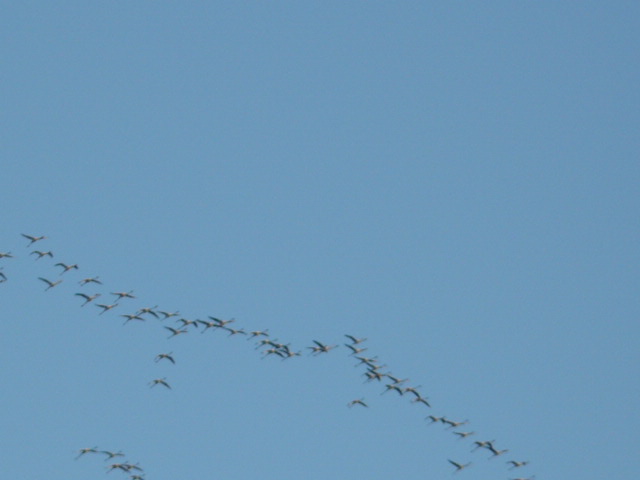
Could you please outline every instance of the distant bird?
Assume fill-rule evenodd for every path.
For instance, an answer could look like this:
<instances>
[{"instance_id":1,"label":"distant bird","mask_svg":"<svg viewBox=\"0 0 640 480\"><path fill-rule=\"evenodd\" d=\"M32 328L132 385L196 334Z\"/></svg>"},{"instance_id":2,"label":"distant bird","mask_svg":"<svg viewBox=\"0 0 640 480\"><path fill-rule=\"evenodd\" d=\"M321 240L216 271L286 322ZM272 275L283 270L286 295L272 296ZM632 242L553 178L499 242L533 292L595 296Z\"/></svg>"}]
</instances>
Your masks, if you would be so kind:
<instances>
[{"instance_id":1,"label":"distant bird","mask_svg":"<svg viewBox=\"0 0 640 480\"><path fill-rule=\"evenodd\" d=\"M345 335L345 337L346 337L352 341L352 345L356 345L363 342L367 340L367 338L357 338L351 335Z\"/></svg>"},{"instance_id":2,"label":"distant bird","mask_svg":"<svg viewBox=\"0 0 640 480\"><path fill-rule=\"evenodd\" d=\"M36 242L48 238L45 236L40 236L38 237L24 234L20 234L25 238L26 238L31 241L30 242L27 246L28 247L32 245L32 244Z\"/></svg>"},{"instance_id":3,"label":"distant bird","mask_svg":"<svg viewBox=\"0 0 640 480\"><path fill-rule=\"evenodd\" d=\"M445 418L443 417L438 417L431 415L425 418L430 420L430 424L438 423L441 422L442 418Z\"/></svg>"},{"instance_id":4,"label":"distant bird","mask_svg":"<svg viewBox=\"0 0 640 480\"><path fill-rule=\"evenodd\" d=\"M216 322L212 321L210 322L202 320L195 320L199 323L204 326L204 328L201 333L204 334L207 329L211 328L223 328Z\"/></svg>"},{"instance_id":5,"label":"distant bird","mask_svg":"<svg viewBox=\"0 0 640 480\"><path fill-rule=\"evenodd\" d=\"M392 380L395 385L399 385L408 381L410 380L408 378L404 379L401 379L390 374L391 373L386 373L385 376L391 380Z\"/></svg>"},{"instance_id":6,"label":"distant bird","mask_svg":"<svg viewBox=\"0 0 640 480\"><path fill-rule=\"evenodd\" d=\"M197 320L190 320L183 318L181 318L177 321L182 323L181 327L184 328L190 326L188 325L192 325L196 328L198 328L198 325L199 321Z\"/></svg>"},{"instance_id":7,"label":"distant bird","mask_svg":"<svg viewBox=\"0 0 640 480\"><path fill-rule=\"evenodd\" d=\"M162 377L164 378L156 379L152 380L152 381L150 384L151 388L159 384L164 386L169 389L171 389L170 385L166 382L166 377Z\"/></svg>"},{"instance_id":8,"label":"distant bird","mask_svg":"<svg viewBox=\"0 0 640 480\"><path fill-rule=\"evenodd\" d=\"M415 387L406 387L403 389L404 393L409 393L413 394L416 398L421 398L419 393L416 389L421 388L421 385L419 385Z\"/></svg>"},{"instance_id":9,"label":"distant bird","mask_svg":"<svg viewBox=\"0 0 640 480\"><path fill-rule=\"evenodd\" d=\"M172 352L168 352L170 353L162 353L157 355L154 360L156 363L162 360L162 359L166 359L170 361L171 363L175 364L175 361L173 357L172 356Z\"/></svg>"},{"instance_id":10,"label":"distant bird","mask_svg":"<svg viewBox=\"0 0 640 480\"><path fill-rule=\"evenodd\" d=\"M313 355L317 355L322 353L326 353L333 349L338 347L338 345L326 345L316 340L312 340L314 341L312 342L316 344L316 346L308 347L307 348L312 350L311 354Z\"/></svg>"},{"instance_id":11,"label":"distant bird","mask_svg":"<svg viewBox=\"0 0 640 480\"><path fill-rule=\"evenodd\" d=\"M360 405L368 408L368 405L365 403L363 398L359 399L356 399L351 401L346 405L350 408L356 405Z\"/></svg>"},{"instance_id":12,"label":"distant bird","mask_svg":"<svg viewBox=\"0 0 640 480\"><path fill-rule=\"evenodd\" d=\"M167 319L175 316L179 316L180 315L179 311L174 312L158 311L164 318L162 319Z\"/></svg>"},{"instance_id":13,"label":"distant bird","mask_svg":"<svg viewBox=\"0 0 640 480\"><path fill-rule=\"evenodd\" d=\"M173 333L168 338L179 335L180 334L187 333L189 332L185 329L173 329L175 328L165 326L164 328L171 331Z\"/></svg>"},{"instance_id":14,"label":"distant bird","mask_svg":"<svg viewBox=\"0 0 640 480\"><path fill-rule=\"evenodd\" d=\"M0 259L5 258L14 258L11 252L0 252Z\"/></svg>"},{"instance_id":15,"label":"distant bird","mask_svg":"<svg viewBox=\"0 0 640 480\"><path fill-rule=\"evenodd\" d=\"M351 344L344 344L344 346L345 346L351 350L353 352L349 355L358 355L363 352L367 350L367 348L357 348L355 347Z\"/></svg>"},{"instance_id":16,"label":"distant bird","mask_svg":"<svg viewBox=\"0 0 640 480\"><path fill-rule=\"evenodd\" d=\"M385 386L386 390L381 393L381 395L389 391L393 390L397 392L400 396L404 395L404 392L402 388L395 384L386 384Z\"/></svg>"},{"instance_id":17,"label":"distant bird","mask_svg":"<svg viewBox=\"0 0 640 480\"><path fill-rule=\"evenodd\" d=\"M411 399L411 403L420 403L424 404L428 407L431 407L430 403L428 401L425 397L419 396L418 396L412 400Z\"/></svg>"},{"instance_id":18,"label":"distant bird","mask_svg":"<svg viewBox=\"0 0 640 480\"><path fill-rule=\"evenodd\" d=\"M0 283L6 282L7 281L7 277L6 276L3 272L3 268L0 268L0 279L1 277Z\"/></svg>"},{"instance_id":19,"label":"distant bird","mask_svg":"<svg viewBox=\"0 0 640 480\"><path fill-rule=\"evenodd\" d=\"M153 307L142 308L137 312L139 315L146 314L150 314L156 318L159 318L158 314L153 310L158 307L157 306L157 305Z\"/></svg>"},{"instance_id":20,"label":"distant bird","mask_svg":"<svg viewBox=\"0 0 640 480\"><path fill-rule=\"evenodd\" d=\"M80 281L79 284L82 286L86 285L88 283L94 283L102 285L102 283L103 282L99 281L99 277L95 276L97 277L87 278L86 278Z\"/></svg>"},{"instance_id":21,"label":"distant bird","mask_svg":"<svg viewBox=\"0 0 640 480\"><path fill-rule=\"evenodd\" d=\"M475 447L471 450L473 451L477 450L479 448L489 448L489 446L493 446L492 445L495 440L491 440L489 441L475 441L474 443Z\"/></svg>"},{"instance_id":22,"label":"distant bird","mask_svg":"<svg viewBox=\"0 0 640 480\"><path fill-rule=\"evenodd\" d=\"M76 293L75 295L81 297L85 299L85 302L80 306L85 306L86 304L91 302L97 298L101 296L101 294L97 293L91 296L83 293Z\"/></svg>"},{"instance_id":23,"label":"distant bird","mask_svg":"<svg viewBox=\"0 0 640 480\"><path fill-rule=\"evenodd\" d=\"M471 465L471 462L470 462L466 464L461 464L452 460L448 459L449 463L453 465L457 469L453 472L455 473L460 471L466 468Z\"/></svg>"},{"instance_id":24,"label":"distant bird","mask_svg":"<svg viewBox=\"0 0 640 480\"><path fill-rule=\"evenodd\" d=\"M469 423L468 420L463 421L461 422L457 422L444 418L440 421L444 424L446 424L450 426L446 429L449 429L456 428L460 426L465 425Z\"/></svg>"},{"instance_id":25,"label":"distant bird","mask_svg":"<svg viewBox=\"0 0 640 480\"><path fill-rule=\"evenodd\" d=\"M364 363L365 364L369 367L373 367L377 364L374 363L377 361L377 357L371 357L371 358L359 356L357 356L353 357L360 361L355 365L356 367Z\"/></svg>"},{"instance_id":26,"label":"distant bird","mask_svg":"<svg viewBox=\"0 0 640 480\"><path fill-rule=\"evenodd\" d=\"M97 446L96 447L88 448L83 448L79 450L79 454L76 458L76 460L82 456L88 453L100 453Z\"/></svg>"},{"instance_id":27,"label":"distant bird","mask_svg":"<svg viewBox=\"0 0 640 480\"><path fill-rule=\"evenodd\" d=\"M130 321L135 320L141 321L145 321L145 318L142 317L137 314L124 314L119 316L126 318L125 322L122 324L125 325Z\"/></svg>"},{"instance_id":28,"label":"distant bird","mask_svg":"<svg viewBox=\"0 0 640 480\"><path fill-rule=\"evenodd\" d=\"M492 456L489 458L493 458L504 454L508 452L509 451L508 449L498 450L493 447L493 445L491 445L487 447L492 453Z\"/></svg>"},{"instance_id":29,"label":"distant bird","mask_svg":"<svg viewBox=\"0 0 640 480\"><path fill-rule=\"evenodd\" d=\"M246 335L246 332L242 329L234 329L227 327L220 327L223 329L230 332L228 336L232 336L237 334Z\"/></svg>"},{"instance_id":30,"label":"distant bird","mask_svg":"<svg viewBox=\"0 0 640 480\"><path fill-rule=\"evenodd\" d=\"M527 461L514 461L512 460L505 463L512 465L510 466L512 467L508 469L511 470L517 468L523 467L529 464L531 462Z\"/></svg>"},{"instance_id":31,"label":"distant bird","mask_svg":"<svg viewBox=\"0 0 640 480\"><path fill-rule=\"evenodd\" d=\"M44 290L46 291L56 286L61 283L62 283L63 280L61 279L55 282L53 282L47 279L42 277L38 277L38 279L46 283L49 286Z\"/></svg>"},{"instance_id":32,"label":"distant bird","mask_svg":"<svg viewBox=\"0 0 640 480\"><path fill-rule=\"evenodd\" d=\"M126 456L121 452L101 451L98 453L102 453L106 455L105 461L108 461L114 458L118 457L122 457Z\"/></svg>"},{"instance_id":33,"label":"distant bird","mask_svg":"<svg viewBox=\"0 0 640 480\"><path fill-rule=\"evenodd\" d=\"M136 297L132 295L133 290L132 290L128 292L111 292L111 294L118 297L116 301L118 301L124 298L128 298L135 299Z\"/></svg>"},{"instance_id":34,"label":"distant bird","mask_svg":"<svg viewBox=\"0 0 640 480\"><path fill-rule=\"evenodd\" d=\"M228 320L223 320L215 317L209 316L207 317L214 322L219 325L217 326L223 327L231 323L235 322L235 320L236 319L232 318Z\"/></svg>"},{"instance_id":35,"label":"distant bird","mask_svg":"<svg viewBox=\"0 0 640 480\"><path fill-rule=\"evenodd\" d=\"M60 274L61 275L65 273L70 270L75 269L77 270L79 268L77 264L69 265L60 262L56 264L55 265L55 266L59 266L63 268L63 269Z\"/></svg>"},{"instance_id":36,"label":"distant bird","mask_svg":"<svg viewBox=\"0 0 640 480\"><path fill-rule=\"evenodd\" d=\"M269 336L268 329L266 329L262 331L253 331L249 332L249 334L247 340L260 336L264 336L267 337Z\"/></svg>"},{"instance_id":37,"label":"distant bird","mask_svg":"<svg viewBox=\"0 0 640 480\"><path fill-rule=\"evenodd\" d=\"M117 302L113 304L108 305L104 304L99 304L95 305L99 308L102 308L102 313L101 311L99 315L101 315L110 310L118 306Z\"/></svg>"},{"instance_id":38,"label":"distant bird","mask_svg":"<svg viewBox=\"0 0 640 480\"><path fill-rule=\"evenodd\" d=\"M45 256L50 256L48 257L53 258L53 253L50 251L42 252L44 251L35 250L30 253L30 255L36 254L37 256L36 261L41 258Z\"/></svg>"},{"instance_id":39,"label":"distant bird","mask_svg":"<svg viewBox=\"0 0 640 480\"><path fill-rule=\"evenodd\" d=\"M453 434L458 436L460 438L458 439L463 439L467 437L475 434L476 433L472 431L470 432L462 432L454 431Z\"/></svg>"}]
</instances>

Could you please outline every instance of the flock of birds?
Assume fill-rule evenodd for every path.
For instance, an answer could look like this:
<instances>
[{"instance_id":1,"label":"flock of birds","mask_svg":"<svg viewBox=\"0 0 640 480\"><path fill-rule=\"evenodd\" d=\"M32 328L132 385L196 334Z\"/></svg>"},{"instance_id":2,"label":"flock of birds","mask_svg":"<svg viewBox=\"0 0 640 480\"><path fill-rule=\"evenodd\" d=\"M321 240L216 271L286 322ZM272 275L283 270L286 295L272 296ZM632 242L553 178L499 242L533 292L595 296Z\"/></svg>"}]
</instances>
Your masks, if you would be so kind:
<instances>
[{"instance_id":1,"label":"flock of birds","mask_svg":"<svg viewBox=\"0 0 640 480\"><path fill-rule=\"evenodd\" d=\"M170 338L199 330L201 335L210 330L226 331L229 337L239 335L254 341L263 358L275 356L285 360L304 355L302 350L294 350L291 346L272 339L268 330L247 331L243 328L235 328L235 319L225 320L208 315L208 320L183 318L179 311L170 312L161 310L156 306L137 309L133 312L119 315L124 319L123 326L133 321L144 322L150 317L163 321L173 319L174 326L163 325ZM366 378L365 382L375 382L385 386L380 395L393 391L399 397L411 398L411 403L424 405L426 409L431 407L429 399L420 392L421 385L414 386L408 385L409 379L396 376L377 360L377 356L369 357L364 355L367 349L364 345L367 339L346 334L347 343L331 345L317 340L305 348L311 356L325 355L342 345L349 350L349 356L357 360L357 365L365 369L362 375ZM113 462L106 466L107 473L117 470L126 474L132 480L144 480L144 469L138 464L125 460L125 454L120 451L101 450L97 447L79 449L76 459L89 455L104 456L104 460ZM102 315L120 306L122 302L136 298L131 291L110 291L111 299L103 303L98 303L103 293L88 293L81 291L73 294L81 300L81 308L93 303L100 310L98 314ZM459 430L468 424L468 420L456 421L443 416L428 415L425 419L431 424L442 424L454 435L463 440L476 435L474 431ZM68 272L80 269L78 265L59 262L53 264L59 274L53 278L37 277L46 286L45 291L55 288L65 280ZM501 457L509 452L508 448L499 449L495 444L496 440L478 440L473 442L472 452L479 450L489 453L489 458ZM91 286L103 286L102 282L98 276L82 278L78 283L80 291ZM474 462L463 463L457 460L447 459L453 468L452 473L457 473L470 467ZM160 386L168 390L172 388L166 377L150 379L149 388ZM53 260L54 252L35 249L29 253L37 261L46 257ZM154 361L176 363L173 352L161 352L155 356ZM508 470L521 469L531 463L525 460L506 460ZM370 408L364 397L348 401L347 407ZM28 241L27 248L48 237L20 234ZM8 278L4 271L4 266L0 266L0 283L8 282ZM0 252L0 260L15 258L11 252ZM512 478L508 480L533 480L535 476Z\"/></svg>"}]
</instances>

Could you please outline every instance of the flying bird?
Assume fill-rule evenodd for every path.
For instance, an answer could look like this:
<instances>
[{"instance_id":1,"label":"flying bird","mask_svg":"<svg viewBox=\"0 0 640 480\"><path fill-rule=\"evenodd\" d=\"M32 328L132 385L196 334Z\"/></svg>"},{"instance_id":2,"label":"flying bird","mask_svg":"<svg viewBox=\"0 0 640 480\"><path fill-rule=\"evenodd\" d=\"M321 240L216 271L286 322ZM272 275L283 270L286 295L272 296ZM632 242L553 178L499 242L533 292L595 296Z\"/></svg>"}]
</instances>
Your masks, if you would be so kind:
<instances>
[{"instance_id":1,"label":"flying bird","mask_svg":"<svg viewBox=\"0 0 640 480\"><path fill-rule=\"evenodd\" d=\"M118 297L116 301L118 301L124 298L128 298L135 299L136 297L132 295L133 290L132 290L128 292L111 292L111 294Z\"/></svg>"},{"instance_id":2,"label":"flying bird","mask_svg":"<svg viewBox=\"0 0 640 480\"><path fill-rule=\"evenodd\" d=\"M178 335L180 334L187 333L189 332L185 329L175 329L171 327L165 326L164 328L171 331L172 333L173 334L166 338L170 338Z\"/></svg>"},{"instance_id":3,"label":"flying bird","mask_svg":"<svg viewBox=\"0 0 640 480\"><path fill-rule=\"evenodd\" d=\"M63 269L60 274L61 275L65 273L70 270L75 269L77 270L79 268L77 264L69 265L60 262L56 264L55 265L55 266L59 266L63 268Z\"/></svg>"},{"instance_id":4,"label":"flying bird","mask_svg":"<svg viewBox=\"0 0 640 480\"><path fill-rule=\"evenodd\" d=\"M14 258L11 252L0 252L0 259L5 258Z\"/></svg>"},{"instance_id":5,"label":"flying bird","mask_svg":"<svg viewBox=\"0 0 640 480\"><path fill-rule=\"evenodd\" d=\"M45 256L50 256L48 257L53 258L53 253L50 251L42 252L44 251L35 250L30 253L30 255L36 254L37 256L36 261L41 258Z\"/></svg>"},{"instance_id":6,"label":"flying bird","mask_svg":"<svg viewBox=\"0 0 640 480\"><path fill-rule=\"evenodd\" d=\"M508 469L510 470L517 468L523 467L531 463L528 461L516 461L512 460L505 463L512 465L510 466L512 467Z\"/></svg>"},{"instance_id":7,"label":"flying bird","mask_svg":"<svg viewBox=\"0 0 640 480\"><path fill-rule=\"evenodd\" d=\"M368 405L365 403L363 398L359 399L356 399L351 401L346 405L350 408L356 405L359 405L368 408Z\"/></svg>"},{"instance_id":8,"label":"flying bird","mask_svg":"<svg viewBox=\"0 0 640 480\"><path fill-rule=\"evenodd\" d=\"M356 345L363 342L367 340L367 338L357 338L351 335L345 335L345 337L346 337L352 341L352 345Z\"/></svg>"},{"instance_id":9,"label":"flying bird","mask_svg":"<svg viewBox=\"0 0 640 480\"><path fill-rule=\"evenodd\" d=\"M470 462L466 464L461 464L452 460L448 459L449 463L453 465L457 469L453 472L455 473L460 471L466 468L471 465L471 462Z\"/></svg>"},{"instance_id":10,"label":"flying bird","mask_svg":"<svg viewBox=\"0 0 640 480\"><path fill-rule=\"evenodd\" d=\"M172 352L168 352L170 353L162 353L157 355L154 360L156 363L163 359L167 359L168 360L172 363L175 364L175 361L173 357L172 356Z\"/></svg>"},{"instance_id":11,"label":"flying bird","mask_svg":"<svg viewBox=\"0 0 640 480\"><path fill-rule=\"evenodd\" d=\"M94 283L102 285L102 282L98 279L100 278L96 276L96 277L89 278L85 278L78 283L82 286L86 285L88 283Z\"/></svg>"},{"instance_id":12,"label":"flying bird","mask_svg":"<svg viewBox=\"0 0 640 480\"><path fill-rule=\"evenodd\" d=\"M102 313L101 311L99 315L101 315L110 310L118 306L118 305L119 304L115 303L110 305L101 304L97 304L95 305L99 308L102 308Z\"/></svg>"},{"instance_id":13,"label":"flying bird","mask_svg":"<svg viewBox=\"0 0 640 480\"><path fill-rule=\"evenodd\" d=\"M81 297L85 299L85 302L80 306L84 306L88 303L91 302L97 298L101 296L101 294L97 293L91 296L83 293L76 293L75 295Z\"/></svg>"},{"instance_id":14,"label":"flying bird","mask_svg":"<svg viewBox=\"0 0 640 480\"><path fill-rule=\"evenodd\" d=\"M96 447L88 448L83 448L79 450L79 454L76 458L76 460L82 456L88 453L100 453L97 446Z\"/></svg>"},{"instance_id":15,"label":"flying bird","mask_svg":"<svg viewBox=\"0 0 640 480\"><path fill-rule=\"evenodd\" d=\"M63 280L61 279L55 282L53 282L47 279L42 277L38 277L38 279L46 283L49 286L44 290L46 291L56 286L61 283L62 283Z\"/></svg>"},{"instance_id":16,"label":"flying bird","mask_svg":"<svg viewBox=\"0 0 640 480\"><path fill-rule=\"evenodd\" d=\"M171 389L170 385L166 382L166 377L162 377L164 378L156 379L152 380L151 384L150 382L150 387L152 388L157 385L159 384L164 386L168 389Z\"/></svg>"},{"instance_id":17,"label":"flying bird","mask_svg":"<svg viewBox=\"0 0 640 480\"><path fill-rule=\"evenodd\" d=\"M27 246L28 247L32 245L32 244L36 242L48 238L45 236L39 236L39 237L23 234L21 234L23 237L31 241L30 242Z\"/></svg>"}]
</instances>

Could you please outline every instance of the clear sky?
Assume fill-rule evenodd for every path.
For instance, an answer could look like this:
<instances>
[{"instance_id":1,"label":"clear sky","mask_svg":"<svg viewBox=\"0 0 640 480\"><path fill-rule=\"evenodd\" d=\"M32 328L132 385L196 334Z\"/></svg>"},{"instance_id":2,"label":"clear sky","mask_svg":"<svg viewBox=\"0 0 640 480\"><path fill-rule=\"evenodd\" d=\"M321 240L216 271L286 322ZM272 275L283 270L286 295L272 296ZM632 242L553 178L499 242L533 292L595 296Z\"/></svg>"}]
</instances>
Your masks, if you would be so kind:
<instances>
[{"instance_id":1,"label":"clear sky","mask_svg":"<svg viewBox=\"0 0 640 480\"><path fill-rule=\"evenodd\" d=\"M201 479L509 479L514 478L602 480L637 476L640 383L639 226L639 7L637 2L554 1L416 2L180 2L122 1L4 2L0 11L1 60L0 132L2 224L0 250L14 256L0 259L3 332L0 336L0 458L4 478L79 480L104 477L108 463L100 453L74 459L81 448L121 451L144 468L148 480ZM167 340L176 318L125 322L121 315L156 306L186 319L235 318L233 325L248 330L269 329L270 338L304 354L294 358L262 357L253 340L201 327ZM413 394L382 393L390 381L365 383L364 368L348 355L345 333L365 338L366 354L428 398L432 408L409 402ZM470 422L457 430L477 433L460 441L442 424L428 425L427 414ZM102 315L94 303L113 304L113 292L131 290L135 296ZM495 447L509 452L491 460L488 449L471 452L474 440L495 440ZM313 340L340 347L318 356L310 355ZM83 308L78 292L103 295ZM22 233L49 237L28 248ZM80 279L97 275L104 284L79 286ZM530 461L528 466L508 471L507 460ZM472 465L456 475L448 459ZM49 291L39 277L64 281ZM370 407L346 408L349 401L362 398ZM53 251L54 259L29 254L35 249ZM80 267L61 275L58 261ZM172 389L148 383L165 376ZM176 364L154 357L172 351Z\"/></svg>"}]
</instances>

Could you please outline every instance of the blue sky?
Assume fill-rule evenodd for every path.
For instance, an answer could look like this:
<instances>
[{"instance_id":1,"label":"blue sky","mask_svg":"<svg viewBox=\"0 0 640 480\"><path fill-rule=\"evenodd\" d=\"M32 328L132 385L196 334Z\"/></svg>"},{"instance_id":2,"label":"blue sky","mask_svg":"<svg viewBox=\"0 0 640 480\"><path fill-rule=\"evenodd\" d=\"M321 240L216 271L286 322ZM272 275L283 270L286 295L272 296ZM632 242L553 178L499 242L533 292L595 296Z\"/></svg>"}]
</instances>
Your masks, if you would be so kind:
<instances>
[{"instance_id":1,"label":"blue sky","mask_svg":"<svg viewBox=\"0 0 640 480\"><path fill-rule=\"evenodd\" d=\"M0 340L0 457L7 478L101 478L110 463L90 453L74 462L81 447L121 450L153 480L212 478L292 478L443 479L455 474L447 459L473 465L453 478L600 479L635 475L640 384L638 165L638 5L634 2L207 2L24 2L3 5L0 23L3 93L0 100L2 170L0 250L15 257L0 259L7 280L0 287L5 328ZM120 315L155 306L190 319L229 318L248 330L269 329L270 337L304 352L299 359L262 358L254 343L218 330L166 338L175 319L124 323ZM318 356L308 355L313 340L343 345L346 333L366 338L367 353L429 397L432 408L414 404L366 378L344 346ZM113 291L131 291L136 295L104 315L74 293L101 293L107 303ZM424 419L429 414L470 421L463 429L477 433L464 441ZM490 460L487 450L471 451L473 440L493 440L509 453ZM79 280L99 274L103 286L79 286ZM59 275L58 262L79 264L79 270ZM49 237L29 248L21 233ZM530 460L529 466L508 471L506 460ZM153 361L160 352L172 352L177 364ZM36 247L54 252L53 260L29 255ZM38 278L64 279L49 292ZM166 376L172 391L147 383ZM345 407L363 397L370 408Z\"/></svg>"}]
</instances>

